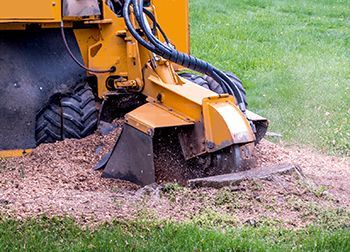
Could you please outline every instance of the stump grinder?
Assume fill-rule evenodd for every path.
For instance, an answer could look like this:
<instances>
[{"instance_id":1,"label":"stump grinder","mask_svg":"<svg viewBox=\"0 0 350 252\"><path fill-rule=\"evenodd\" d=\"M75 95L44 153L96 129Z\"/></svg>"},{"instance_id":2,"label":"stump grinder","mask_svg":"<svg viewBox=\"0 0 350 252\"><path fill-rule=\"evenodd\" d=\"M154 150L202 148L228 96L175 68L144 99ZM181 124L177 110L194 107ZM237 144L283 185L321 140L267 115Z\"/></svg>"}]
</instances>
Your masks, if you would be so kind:
<instances>
[{"instance_id":1,"label":"stump grinder","mask_svg":"<svg viewBox=\"0 0 350 252\"><path fill-rule=\"evenodd\" d=\"M189 55L189 11L188 0L38 0L0 1L0 157L19 156L41 144L72 138L83 138L94 132L100 120L110 122L123 116L125 122L114 148L100 163L104 177L126 180L142 185L164 181L184 182L188 179L235 172L251 168L254 164L254 148L266 133L268 124L267 120L247 110L246 94L241 82L234 74L219 70L209 63Z\"/></svg>"}]
</instances>

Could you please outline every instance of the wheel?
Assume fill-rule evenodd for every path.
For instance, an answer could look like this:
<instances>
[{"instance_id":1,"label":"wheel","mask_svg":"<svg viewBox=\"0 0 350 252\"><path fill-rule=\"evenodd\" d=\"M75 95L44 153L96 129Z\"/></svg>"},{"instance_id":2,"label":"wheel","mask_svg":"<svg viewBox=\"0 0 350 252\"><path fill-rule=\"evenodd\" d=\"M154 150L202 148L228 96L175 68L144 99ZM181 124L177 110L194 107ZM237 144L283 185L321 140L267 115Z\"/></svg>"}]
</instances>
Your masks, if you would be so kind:
<instances>
[{"instance_id":1,"label":"wheel","mask_svg":"<svg viewBox=\"0 0 350 252\"><path fill-rule=\"evenodd\" d=\"M224 90L222 88L212 77L208 76L201 76L189 73L183 73L179 75L188 80L192 81L192 82L210 90L219 94L224 94ZM225 72L226 74L235 85L236 86L237 86L243 97L244 102L247 108L247 105L248 107L246 92L244 87L240 79L232 73L228 72Z\"/></svg>"},{"instance_id":2,"label":"wheel","mask_svg":"<svg viewBox=\"0 0 350 252\"><path fill-rule=\"evenodd\" d=\"M52 103L39 113L37 117L35 135L36 133L36 141L37 145L44 143L50 143L62 140L62 112L61 108L58 104Z\"/></svg>"},{"instance_id":3,"label":"wheel","mask_svg":"<svg viewBox=\"0 0 350 252\"><path fill-rule=\"evenodd\" d=\"M220 164L221 167L226 167L224 166L230 165L230 172L239 172L247 170L254 168L255 164L255 147L254 143L247 143L249 144L238 145L234 145L223 151L225 159L220 161L225 163ZM217 155L215 158L217 159Z\"/></svg>"},{"instance_id":4,"label":"wheel","mask_svg":"<svg viewBox=\"0 0 350 252\"><path fill-rule=\"evenodd\" d=\"M90 87L85 86L77 90L76 93L71 96L62 98L61 103L62 108L63 124L63 138L75 138L80 139L85 137L93 133L97 127L98 117L98 111L96 105L95 98Z\"/></svg>"},{"instance_id":5,"label":"wheel","mask_svg":"<svg viewBox=\"0 0 350 252\"><path fill-rule=\"evenodd\" d=\"M153 140L154 164L157 183L172 182L176 181L181 184L186 184L188 180L193 179L226 174L231 173L238 172L254 168L255 160L255 148L254 143L250 143L242 145L236 145L230 146L214 153L209 153L186 160L183 154L179 137L180 129L165 128L156 130Z\"/></svg>"},{"instance_id":6,"label":"wheel","mask_svg":"<svg viewBox=\"0 0 350 252\"><path fill-rule=\"evenodd\" d=\"M223 94L224 92L220 85L216 82L213 81L209 82L205 75L204 77L201 76L189 73L181 73L180 76L198 85L215 92L219 94Z\"/></svg>"},{"instance_id":7,"label":"wheel","mask_svg":"<svg viewBox=\"0 0 350 252\"><path fill-rule=\"evenodd\" d=\"M96 107L95 98L90 87L86 85L80 85L71 95L67 95L51 103L42 110L41 110L37 116L36 127L36 141L37 145L44 143L51 143L69 138L74 138L81 139L93 133L97 127L98 117L98 111Z\"/></svg>"},{"instance_id":8,"label":"wheel","mask_svg":"<svg viewBox=\"0 0 350 252\"><path fill-rule=\"evenodd\" d=\"M239 144L233 145L222 150L211 154L198 157L193 160L198 164L194 166L204 168L204 176L212 176L230 173L234 173L243 171L251 169L255 167L255 147L254 143L247 143L249 144L237 145Z\"/></svg>"}]
</instances>

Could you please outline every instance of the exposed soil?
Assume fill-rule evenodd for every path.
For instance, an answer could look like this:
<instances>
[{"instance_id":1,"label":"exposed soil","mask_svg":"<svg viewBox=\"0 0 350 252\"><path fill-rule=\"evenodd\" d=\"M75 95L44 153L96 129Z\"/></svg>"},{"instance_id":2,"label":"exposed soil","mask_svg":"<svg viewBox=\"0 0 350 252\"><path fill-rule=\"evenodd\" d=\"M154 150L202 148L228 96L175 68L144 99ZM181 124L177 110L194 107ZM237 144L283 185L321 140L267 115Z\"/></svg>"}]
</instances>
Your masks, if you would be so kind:
<instances>
[{"instance_id":1,"label":"exposed soil","mask_svg":"<svg viewBox=\"0 0 350 252\"><path fill-rule=\"evenodd\" d=\"M284 147L264 140L257 148L257 157L258 167L286 163L298 165L303 171L306 177L301 177L296 174L276 176L269 180L257 181L246 181L237 186L218 190L206 188L192 189L171 185L159 186L155 185L142 188L127 182L101 178L101 172L92 170L94 166L112 147L121 129L117 128L111 134L104 136L98 133L82 140L68 140L53 144L42 145L24 158L0 160L0 214L21 219L40 215L55 216L70 216L83 223L93 223L121 219L150 218L182 221L191 220L198 221L209 220L235 224L240 223L254 224L263 220L276 220L287 226L300 227L320 220L320 213L326 209L344 209L345 216L349 216L350 206L350 158L333 157L324 155L304 147Z\"/></svg>"}]
</instances>

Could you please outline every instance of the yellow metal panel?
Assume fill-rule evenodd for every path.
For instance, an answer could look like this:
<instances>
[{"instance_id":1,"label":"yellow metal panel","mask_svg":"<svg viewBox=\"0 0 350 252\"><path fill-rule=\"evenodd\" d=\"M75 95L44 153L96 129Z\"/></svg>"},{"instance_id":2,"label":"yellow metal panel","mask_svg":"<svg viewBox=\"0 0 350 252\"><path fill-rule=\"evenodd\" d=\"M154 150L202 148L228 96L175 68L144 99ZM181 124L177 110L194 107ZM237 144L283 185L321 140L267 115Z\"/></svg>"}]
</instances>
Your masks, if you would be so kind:
<instances>
[{"instance_id":1,"label":"yellow metal panel","mask_svg":"<svg viewBox=\"0 0 350 252\"><path fill-rule=\"evenodd\" d=\"M89 48L100 40L100 30L97 28L92 28L90 29L75 29L74 31L76 39L80 49L83 60L85 65L88 65L89 53Z\"/></svg>"},{"instance_id":2,"label":"yellow metal panel","mask_svg":"<svg viewBox=\"0 0 350 252\"><path fill-rule=\"evenodd\" d=\"M10 24L6 23L2 23L2 21L0 18L0 31L7 30L25 30L26 28L26 24L24 23L12 23Z\"/></svg>"},{"instance_id":3,"label":"yellow metal panel","mask_svg":"<svg viewBox=\"0 0 350 252\"><path fill-rule=\"evenodd\" d=\"M142 75L141 71L142 67L150 58L150 52L143 47L139 47L138 42L131 38L129 33L125 32L125 24L123 18L117 17L109 8L106 4L103 4L104 19L110 21L99 25L100 30L95 29L81 30L75 30L75 34L84 60L85 64L94 69L107 69L114 65L117 70L111 74L109 73L95 74L98 80L98 96L101 97L108 91L105 85L105 83L109 76L114 75L122 76L127 75L130 80L142 79ZM172 41L180 51L189 52L188 15L188 0L166 1L154 0L155 14Z\"/></svg>"},{"instance_id":4,"label":"yellow metal panel","mask_svg":"<svg viewBox=\"0 0 350 252\"><path fill-rule=\"evenodd\" d=\"M156 8L157 19L160 24L171 41L176 47L179 50L186 53L190 53L190 47L189 24L189 7L188 0L154 0L153 2Z\"/></svg>"},{"instance_id":5,"label":"yellow metal panel","mask_svg":"<svg viewBox=\"0 0 350 252\"><path fill-rule=\"evenodd\" d=\"M167 107L171 108L178 113L184 115L189 118L196 121L200 121L201 117L201 109L203 96L204 97L216 96L217 94L211 91L193 83L188 81L184 85L180 85L169 83L167 84L165 83L154 75L150 74L149 78L145 80L145 86L143 92L147 96L155 98L161 96L162 98L162 104ZM146 77L148 73L149 67L146 71Z\"/></svg>"},{"instance_id":6,"label":"yellow metal panel","mask_svg":"<svg viewBox=\"0 0 350 252\"><path fill-rule=\"evenodd\" d=\"M127 62L128 58L126 53L127 51L126 43L124 38L117 36L117 32L125 29L125 24L123 18L118 18L105 4L103 5L104 17L109 21L106 23L99 24L99 29L75 29L75 35L85 63L90 68L100 70L108 69L113 66L117 69L115 73L105 73L95 74L98 80L98 96L101 97L108 91L105 84L108 77L112 75L121 75L121 73L130 72ZM141 66L137 64L139 72L139 77L141 74Z\"/></svg>"},{"instance_id":7,"label":"yellow metal panel","mask_svg":"<svg viewBox=\"0 0 350 252\"><path fill-rule=\"evenodd\" d=\"M255 137L253 132L249 124L244 115L236 105L233 97L230 96L226 97L219 97L203 98L203 114L204 120L205 134L207 141L212 142L214 148L210 151L215 151L224 147L229 146L233 144L238 144L251 142L255 141Z\"/></svg>"},{"instance_id":8,"label":"yellow metal panel","mask_svg":"<svg viewBox=\"0 0 350 252\"><path fill-rule=\"evenodd\" d=\"M16 157L20 157L28 153L30 153L33 151L30 149L26 149L28 150L4 150L0 151L0 158L5 158Z\"/></svg>"},{"instance_id":9,"label":"yellow metal panel","mask_svg":"<svg viewBox=\"0 0 350 252\"><path fill-rule=\"evenodd\" d=\"M0 4L0 22L22 22L27 21L31 22L32 21L36 22L49 21L59 21L61 18L61 1L43 0L33 0L29 1L27 0L11 1L7 1L3 0Z\"/></svg>"},{"instance_id":10,"label":"yellow metal panel","mask_svg":"<svg viewBox=\"0 0 350 252\"><path fill-rule=\"evenodd\" d=\"M158 128L162 128L169 127L190 125L195 124L191 121L182 119L182 118L175 114L170 110L157 104L152 103L148 103L134 110L126 115L126 119L129 124L134 127L142 131L147 134L153 134L154 129Z\"/></svg>"}]
</instances>

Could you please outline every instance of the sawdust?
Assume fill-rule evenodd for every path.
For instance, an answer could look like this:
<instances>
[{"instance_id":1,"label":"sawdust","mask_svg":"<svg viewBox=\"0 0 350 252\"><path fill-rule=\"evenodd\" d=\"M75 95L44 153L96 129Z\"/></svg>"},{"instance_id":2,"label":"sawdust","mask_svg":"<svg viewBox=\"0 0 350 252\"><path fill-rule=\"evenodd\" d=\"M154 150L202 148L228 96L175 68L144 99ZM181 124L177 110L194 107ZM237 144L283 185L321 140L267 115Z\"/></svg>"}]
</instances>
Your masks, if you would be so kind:
<instances>
[{"instance_id":1,"label":"sawdust","mask_svg":"<svg viewBox=\"0 0 350 252\"><path fill-rule=\"evenodd\" d=\"M126 220L140 218L151 218L182 221L199 218L208 212L221 213L235 218L240 223L252 223L263 218L269 218L280 220L287 225L299 227L311 222L315 216L311 213L307 215L309 219L305 220L305 212L309 211L306 205L314 204L321 208L341 208L350 209L350 158L333 157L324 155L304 147L288 147L274 144L264 140L257 148L257 161L259 167L282 163L290 163L300 166L308 179L301 179L300 177L283 175L266 181L246 181L237 187L218 190L204 188L192 190L185 188L165 191L164 187L157 186L142 188L127 182L114 180L102 179L100 172L93 170L94 165L111 149L120 132L118 127L111 133L105 136L99 133L82 140L70 140L40 146L31 154L23 158L0 160L0 214L20 219L44 215L49 216L70 216L83 223L96 223L118 219Z\"/></svg>"},{"instance_id":2,"label":"sawdust","mask_svg":"<svg viewBox=\"0 0 350 252\"><path fill-rule=\"evenodd\" d=\"M267 141L263 141L261 145L258 146L257 151L259 156L258 161L260 166L262 166L279 163L291 163L301 167L306 176L314 181L315 185L321 187L326 191L332 194L336 195L337 200L346 206L350 207L350 157L338 157L325 155L305 146L285 146L277 145Z\"/></svg>"}]
</instances>

